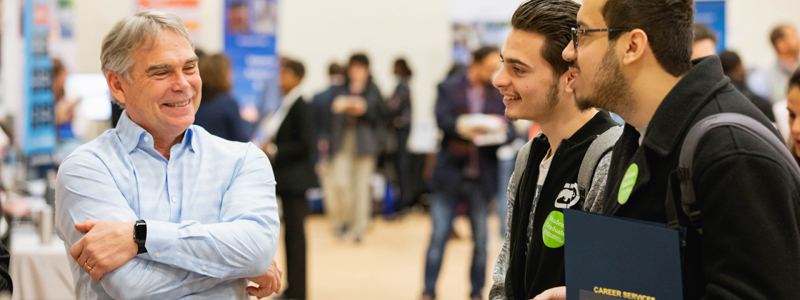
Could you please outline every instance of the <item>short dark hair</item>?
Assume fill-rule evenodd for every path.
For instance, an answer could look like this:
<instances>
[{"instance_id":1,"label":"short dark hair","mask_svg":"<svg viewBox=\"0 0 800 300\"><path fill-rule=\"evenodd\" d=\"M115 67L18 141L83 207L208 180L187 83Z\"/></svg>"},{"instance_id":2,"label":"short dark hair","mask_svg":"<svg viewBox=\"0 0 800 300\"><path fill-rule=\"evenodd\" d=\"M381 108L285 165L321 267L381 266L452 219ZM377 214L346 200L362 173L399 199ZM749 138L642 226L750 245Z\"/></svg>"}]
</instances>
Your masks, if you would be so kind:
<instances>
[{"instance_id":1,"label":"short dark hair","mask_svg":"<svg viewBox=\"0 0 800 300\"><path fill-rule=\"evenodd\" d=\"M792 76L790 78L787 89L787 92L793 88L796 87L800 88L800 69L798 69L798 70L794 72Z\"/></svg>"},{"instance_id":2,"label":"short dark hair","mask_svg":"<svg viewBox=\"0 0 800 300\"><path fill-rule=\"evenodd\" d=\"M491 54L494 53L499 53L499 51L498 47L494 46L483 46L476 50L472 53L473 63L478 63L483 62L483 60Z\"/></svg>"},{"instance_id":3,"label":"short dark hair","mask_svg":"<svg viewBox=\"0 0 800 300\"><path fill-rule=\"evenodd\" d=\"M719 55L723 70L724 74L727 75L731 74L741 63L741 59L737 53L732 51L722 51Z\"/></svg>"},{"instance_id":4,"label":"short dark hair","mask_svg":"<svg viewBox=\"0 0 800 300\"><path fill-rule=\"evenodd\" d=\"M360 64L369 67L369 61L368 57L364 54L362 53L358 53L353 55L352 55L349 61L348 66L348 67L353 65L356 64Z\"/></svg>"},{"instance_id":5,"label":"short dark hair","mask_svg":"<svg viewBox=\"0 0 800 300\"><path fill-rule=\"evenodd\" d=\"M692 68L691 57L692 52L694 0L608 0L602 10L602 14L608 27L616 29L642 29L647 35L650 46L656 59L665 71L676 77L686 74ZM609 33L609 40L615 41L624 33L618 31Z\"/></svg>"},{"instance_id":6,"label":"short dark hair","mask_svg":"<svg viewBox=\"0 0 800 300\"><path fill-rule=\"evenodd\" d=\"M344 69L337 63L331 63L329 66L328 70L328 74L329 76L338 75L344 75Z\"/></svg>"},{"instance_id":7,"label":"short dark hair","mask_svg":"<svg viewBox=\"0 0 800 300\"><path fill-rule=\"evenodd\" d=\"M785 38L785 34L784 29L789 26L791 25L788 24L779 24L772 29L770 33L770 40L772 45L777 49L777 42Z\"/></svg>"},{"instance_id":8,"label":"short dark hair","mask_svg":"<svg viewBox=\"0 0 800 300\"><path fill-rule=\"evenodd\" d=\"M395 74L404 77L410 77L412 76L412 72L407 63L407 62L404 58L400 58L395 61L394 66L394 70Z\"/></svg>"},{"instance_id":9,"label":"short dark hair","mask_svg":"<svg viewBox=\"0 0 800 300\"><path fill-rule=\"evenodd\" d=\"M693 28L693 44L703 40L710 39L715 44L718 42L717 37L706 25L699 23L694 23Z\"/></svg>"},{"instance_id":10,"label":"short dark hair","mask_svg":"<svg viewBox=\"0 0 800 300\"><path fill-rule=\"evenodd\" d=\"M567 72L570 64L564 60L562 56L562 51L569 43L572 38L571 33L571 27L575 27L577 22L577 15L580 5L571 0L530 0L520 5L512 17L511 24L514 29L540 34L545 37L545 41L540 51L542 56L553 69L555 77Z\"/></svg>"},{"instance_id":11,"label":"short dark hair","mask_svg":"<svg viewBox=\"0 0 800 300\"><path fill-rule=\"evenodd\" d=\"M305 69L304 65L300 62L296 60L292 59L288 59L283 65L284 70L292 72L296 76L301 79L304 77L305 73Z\"/></svg>"}]
</instances>

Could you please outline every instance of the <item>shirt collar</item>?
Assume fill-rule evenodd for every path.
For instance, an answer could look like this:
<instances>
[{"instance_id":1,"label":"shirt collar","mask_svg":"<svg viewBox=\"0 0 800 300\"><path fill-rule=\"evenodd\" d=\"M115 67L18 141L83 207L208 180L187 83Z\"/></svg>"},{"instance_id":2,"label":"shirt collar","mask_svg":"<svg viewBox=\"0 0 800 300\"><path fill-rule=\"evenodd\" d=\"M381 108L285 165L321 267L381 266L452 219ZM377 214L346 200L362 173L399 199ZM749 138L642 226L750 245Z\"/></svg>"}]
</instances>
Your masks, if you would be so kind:
<instances>
[{"instance_id":1,"label":"shirt collar","mask_svg":"<svg viewBox=\"0 0 800 300\"><path fill-rule=\"evenodd\" d=\"M153 148L153 136L143 128L131 120L128 115L127 111L123 111L117 124L116 130L120 140L128 153L131 153L135 148L141 144L146 145L150 148ZM188 144L190 151L195 152L198 147L195 129L195 125L191 125L187 130L181 142L182 146Z\"/></svg>"}]
</instances>

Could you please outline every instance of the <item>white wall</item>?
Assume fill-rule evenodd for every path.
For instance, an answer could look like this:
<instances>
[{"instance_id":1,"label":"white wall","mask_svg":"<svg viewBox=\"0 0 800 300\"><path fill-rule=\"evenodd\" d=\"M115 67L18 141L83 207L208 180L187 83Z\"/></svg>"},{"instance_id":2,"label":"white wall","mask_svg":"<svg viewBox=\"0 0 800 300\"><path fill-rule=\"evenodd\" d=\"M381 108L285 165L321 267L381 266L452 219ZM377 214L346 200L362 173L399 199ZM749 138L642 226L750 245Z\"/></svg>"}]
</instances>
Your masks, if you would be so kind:
<instances>
[{"instance_id":1,"label":"white wall","mask_svg":"<svg viewBox=\"0 0 800 300\"><path fill-rule=\"evenodd\" d=\"M774 26L780 23L789 23L800 29L800 1L796 0L727 0L726 14L728 35L727 48L738 52L747 67L766 67L776 62L776 56L769 40L769 33Z\"/></svg>"},{"instance_id":2,"label":"white wall","mask_svg":"<svg viewBox=\"0 0 800 300\"><path fill-rule=\"evenodd\" d=\"M81 73L97 73L101 71L100 56L101 45L104 37L115 23L133 12L133 1L129 0L117 0L113 1L93 0L81 0L73 2L75 11L75 37L77 44L77 70L71 70L72 72Z\"/></svg>"}]
</instances>

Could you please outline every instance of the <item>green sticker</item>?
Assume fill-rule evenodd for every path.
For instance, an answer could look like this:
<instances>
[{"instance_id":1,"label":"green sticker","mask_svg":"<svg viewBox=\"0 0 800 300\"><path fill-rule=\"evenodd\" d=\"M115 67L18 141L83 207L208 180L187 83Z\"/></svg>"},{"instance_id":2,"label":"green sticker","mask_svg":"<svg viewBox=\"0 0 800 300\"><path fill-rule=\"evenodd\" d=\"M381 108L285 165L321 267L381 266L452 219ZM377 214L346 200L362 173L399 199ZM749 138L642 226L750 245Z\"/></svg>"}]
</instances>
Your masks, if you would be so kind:
<instances>
[{"instance_id":1,"label":"green sticker","mask_svg":"<svg viewBox=\"0 0 800 300\"><path fill-rule=\"evenodd\" d=\"M563 246L565 242L564 237L564 216L562 212L556 211L552 211L548 216L543 226L542 237L543 235L543 241L546 246L550 248L558 248Z\"/></svg>"},{"instance_id":2,"label":"green sticker","mask_svg":"<svg viewBox=\"0 0 800 300\"><path fill-rule=\"evenodd\" d=\"M638 177L638 165L634 163L629 167L624 176L621 183L619 192L618 197L618 201L622 206L627 202L630 196Z\"/></svg>"}]
</instances>

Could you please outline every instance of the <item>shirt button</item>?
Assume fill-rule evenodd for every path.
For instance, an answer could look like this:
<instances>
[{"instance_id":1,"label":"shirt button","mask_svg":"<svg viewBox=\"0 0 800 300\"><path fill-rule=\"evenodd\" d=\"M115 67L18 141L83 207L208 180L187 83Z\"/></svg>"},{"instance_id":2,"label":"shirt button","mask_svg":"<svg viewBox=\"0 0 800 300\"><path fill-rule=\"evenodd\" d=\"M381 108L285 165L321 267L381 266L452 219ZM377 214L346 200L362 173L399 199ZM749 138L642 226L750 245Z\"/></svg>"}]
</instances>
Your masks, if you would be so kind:
<instances>
[{"instance_id":1,"label":"shirt button","mask_svg":"<svg viewBox=\"0 0 800 300\"><path fill-rule=\"evenodd\" d=\"M155 255L156 258L160 258L160 252L156 252Z\"/></svg>"},{"instance_id":2,"label":"shirt button","mask_svg":"<svg viewBox=\"0 0 800 300\"><path fill-rule=\"evenodd\" d=\"M204 265L202 268L204 271L207 270L207 266Z\"/></svg>"},{"instance_id":3,"label":"shirt button","mask_svg":"<svg viewBox=\"0 0 800 300\"><path fill-rule=\"evenodd\" d=\"M142 139L146 142L149 142L149 137L144 137L144 139Z\"/></svg>"},{"instance_id":4,"label":"shirt button","mask_svg":"<svg viewBox=\"0 0 800 300\"><path fill-rule=\"evenodd\" d=\"M177 198L176 197L172 197L172 202L177 202Z\"/></svg>"}]
</instances>

